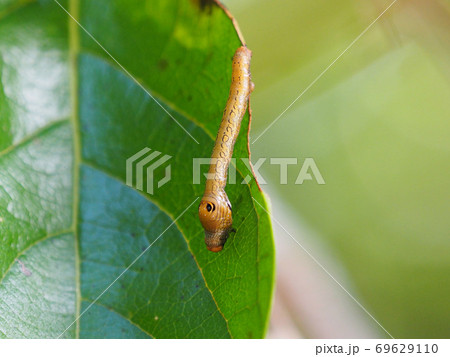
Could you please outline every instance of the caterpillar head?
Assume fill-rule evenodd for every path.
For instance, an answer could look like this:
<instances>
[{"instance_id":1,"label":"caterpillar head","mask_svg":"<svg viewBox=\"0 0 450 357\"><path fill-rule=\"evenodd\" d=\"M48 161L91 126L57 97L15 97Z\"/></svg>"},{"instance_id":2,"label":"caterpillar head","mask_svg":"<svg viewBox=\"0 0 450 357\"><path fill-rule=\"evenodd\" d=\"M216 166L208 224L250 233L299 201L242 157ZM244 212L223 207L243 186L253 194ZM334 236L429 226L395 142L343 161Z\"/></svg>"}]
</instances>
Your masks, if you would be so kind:
<instances>
[{"instance_id":1,"label":"caterpillar head","mask_svg":"<svg viewBox=\"0 0 450 357\"><path fill-rule=\"evenodd\" d=\"M199 217L202 225L205 230L205 240L208 250L215 252L221 251L227 239L232 226L232 216L231 205L225 193L223 191L223 195L205 195L202 199L199 206Z\"/></svg>"}]
</instances>

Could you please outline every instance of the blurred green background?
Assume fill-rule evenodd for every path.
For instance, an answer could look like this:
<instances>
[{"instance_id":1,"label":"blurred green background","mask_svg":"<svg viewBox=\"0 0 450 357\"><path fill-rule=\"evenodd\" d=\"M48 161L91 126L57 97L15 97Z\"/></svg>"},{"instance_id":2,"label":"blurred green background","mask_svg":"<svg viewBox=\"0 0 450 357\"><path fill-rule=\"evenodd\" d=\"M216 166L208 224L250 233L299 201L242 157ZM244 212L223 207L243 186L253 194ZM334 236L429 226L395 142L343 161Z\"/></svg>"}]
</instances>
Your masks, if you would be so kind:
<instances>
[{"instance_id":1,"label":"blurred green background","mask_svg":"<svg viewBox=\"0 0 450 357\"><path fill-rule=\"evenodd\" d=\"M321 0L226 0L225 4L237 19L248 45L253 51L252 73L256 88L252 98L253 119L251 137L253 162L260 157L298 157L301 163L306 156L314 159L325 180L325 186L312 181L294 185L300 166L289 167L287 185L279 185L279 166L264 164L261 172L270 187L272 201L279 200L315 230L345 268L361 302L395 338L450 338L450 188L448 184L450 171L450 6L447 0L399 0L259 139L259 134L374 20L390 5L393 1Z\"/></svg>"}]
</instances>

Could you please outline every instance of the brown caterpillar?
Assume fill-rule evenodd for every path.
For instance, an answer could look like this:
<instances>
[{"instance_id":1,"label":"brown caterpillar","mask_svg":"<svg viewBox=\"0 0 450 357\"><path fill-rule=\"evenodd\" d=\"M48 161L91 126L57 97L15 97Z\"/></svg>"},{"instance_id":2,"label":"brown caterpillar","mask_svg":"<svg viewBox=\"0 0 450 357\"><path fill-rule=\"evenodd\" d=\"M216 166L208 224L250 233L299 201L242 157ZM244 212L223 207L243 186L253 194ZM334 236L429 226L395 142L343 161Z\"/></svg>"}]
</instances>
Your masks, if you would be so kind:
<instances>
[{"instance_id":1,"label":"brown caterpillar","mask_svg":"<svg viewBox=\"0 0 450 357\"><path fill-rule=\"evenodd\" d=\"M204 194L199 206L199 217L202 225L205 230L205 240L208 250L214 252L218 252L222 250L225 243L232 228L232 215L231 204L225 192L228 168L232 155L235 142L239 133L241 122L246 111L250 93L254 90L254 85L251 80L250 65L251 57L252 53L247 47L243 46L237 49L233 57L232 72L232 79L229 97L223 115L213 150Z\"/></svg>"}]
</instances>

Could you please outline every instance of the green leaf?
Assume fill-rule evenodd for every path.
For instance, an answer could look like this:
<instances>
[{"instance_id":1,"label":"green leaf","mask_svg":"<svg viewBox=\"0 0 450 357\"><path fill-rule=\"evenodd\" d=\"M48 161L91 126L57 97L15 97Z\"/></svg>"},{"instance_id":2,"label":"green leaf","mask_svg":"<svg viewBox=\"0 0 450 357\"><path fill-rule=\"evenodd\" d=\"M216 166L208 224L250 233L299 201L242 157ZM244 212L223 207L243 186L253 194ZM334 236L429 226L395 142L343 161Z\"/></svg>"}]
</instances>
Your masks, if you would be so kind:
<instances>
[{"instance_id":1,"label":"green leaf","mask_svg":"<svg viewBox=\"0 0 450 357\"><path fill-rule=\"evenodd\" d=\"M263 338L266 329L273 285L274 249L269 217L254 199L267 209L264 196L253 179L247 184L240 184L251 173L242 158L248 161L247 140L249 117L244 118L234 155L237 159L237 184L226 187L234 209L233 215L235 231L220 254L211 253L205 247L203 230L197 217L197 206L205 184L193 184L193 158L209 158L231 81L231 56L241 43L229 16L216 4L201 7L197 1L64 1L60 3L98 42L85 33L54 0L41 1L0 1L0 244L0 337L10 337L125 338ZM126 160L146 147L170 156L171 180L150 194L126 185ZM154 178L164 178L166 165L154 170Z\"/></svg>"}]
</instances>

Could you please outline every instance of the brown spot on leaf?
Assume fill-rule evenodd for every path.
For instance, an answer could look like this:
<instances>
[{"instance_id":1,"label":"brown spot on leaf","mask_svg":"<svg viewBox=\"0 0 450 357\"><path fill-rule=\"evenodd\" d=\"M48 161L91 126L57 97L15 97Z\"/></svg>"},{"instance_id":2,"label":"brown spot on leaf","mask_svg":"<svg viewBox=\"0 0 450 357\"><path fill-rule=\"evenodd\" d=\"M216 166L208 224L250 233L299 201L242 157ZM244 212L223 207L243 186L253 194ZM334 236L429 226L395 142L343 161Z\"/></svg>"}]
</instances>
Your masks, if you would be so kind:
<instances>
[{"instance_id":1,"label":"brown spot on leaf","mask_svg":"<svg viewBox=\"0 0 450 357\"><path fill-rule=\"evenodd\" d=\"M169 64L167 60L162 58L162 59L159 60L158 65L159 69L163 71L167 68Z\"/></svg>"},{"instance_id":2,"label":"brown spot on leaf","mask_svg":"<svg viewBox=\"0 0 450 357\"><path fill-rule=\"evenodd\" d=\"M207 12L207 14L211 14L213 5L215 5L215 1L213 0L191 0L191 2L192 4L203 12Z\"/></svg>"}]
</instances>

